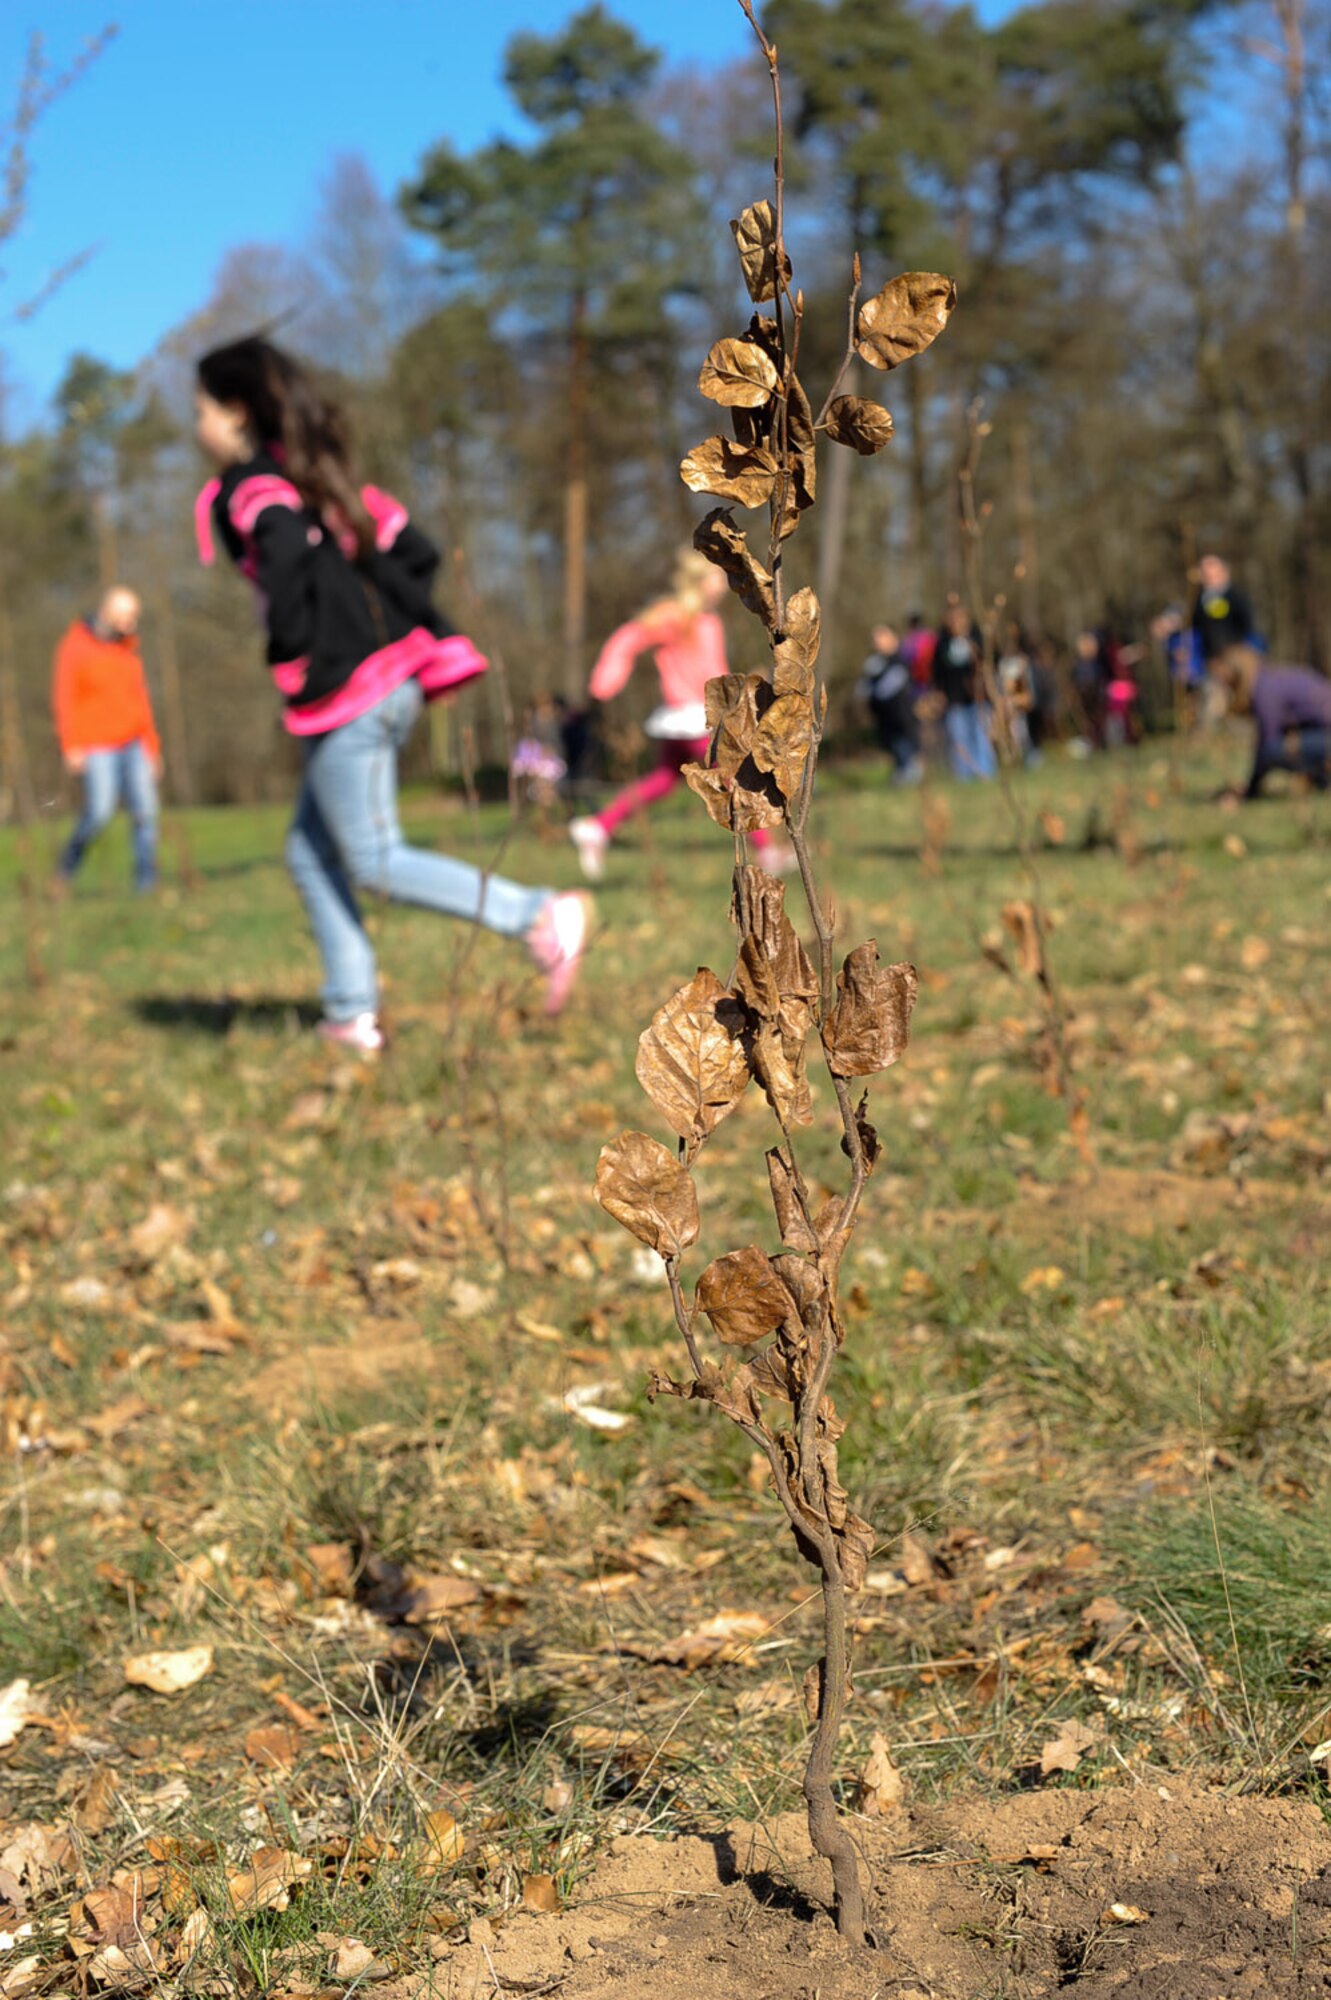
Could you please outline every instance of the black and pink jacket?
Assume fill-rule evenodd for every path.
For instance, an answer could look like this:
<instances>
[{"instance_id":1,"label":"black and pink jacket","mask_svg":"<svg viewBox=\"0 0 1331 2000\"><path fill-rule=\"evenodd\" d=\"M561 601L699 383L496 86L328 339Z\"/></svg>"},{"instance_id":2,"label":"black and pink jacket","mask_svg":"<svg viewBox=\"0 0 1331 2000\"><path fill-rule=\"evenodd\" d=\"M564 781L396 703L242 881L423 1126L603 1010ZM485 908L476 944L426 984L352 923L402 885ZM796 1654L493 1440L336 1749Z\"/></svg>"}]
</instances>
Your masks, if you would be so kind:
<instances>
[{"instance_id":1,"label":"black and pink jacket","mask_svg":"<svg viewBox=\"0 0 1331 2000\"><path fill-rule=\"evenodd\" d=\"M335 528L305 503L275 457L262 454L207 484L195 504L199 551L205 565L213 561L213 528L232 559L256 587L267 631L269 668L285 702L285 726L299 737L320 734L342 726L375 705L406 679L417 679L429 700L444 695L486 670L487 662L467 638L453 632L431 602L430 589L440 555L393 497L369 485L361 493L376 529L376 551L358 558L350 531Z\"/></svg>"}]
</instances>

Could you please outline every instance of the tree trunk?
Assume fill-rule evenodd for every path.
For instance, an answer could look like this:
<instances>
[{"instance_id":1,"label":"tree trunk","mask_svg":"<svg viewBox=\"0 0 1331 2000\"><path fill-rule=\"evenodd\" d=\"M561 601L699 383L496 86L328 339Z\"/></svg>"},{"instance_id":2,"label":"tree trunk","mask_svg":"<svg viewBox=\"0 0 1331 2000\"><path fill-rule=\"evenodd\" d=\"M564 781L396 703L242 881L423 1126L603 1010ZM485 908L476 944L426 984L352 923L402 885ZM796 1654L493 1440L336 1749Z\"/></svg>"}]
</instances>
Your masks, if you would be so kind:
<instances>
[{"instance_id":1,"label":"tree trunk","mask_svg":"<svg viewBox=\"0 0 1331 2000\"><path fill-rule=\"evenodd\" d=\"M30 986L42 988L47 978L41 947L41 933L34 825L37 815L37 804L23 735L12 631L7 603L0 601L0 744L3 748L3 774L12 794L18 830L19 879L24 960Z\"/></svg>"},{"instance_id":2,"label":"tree trunk","mask_svg":"<svg viewBox=\"0 0 1331 2000\"><path fill-rule=\"evenodd\" d=\"M189 750L182 687L180 677L175 623L169 597L165 590L159 589L155 594L158 651L163 699L163 716L169 748L169 774L172 792L177 802L192 808L197 801Z\"/></svg>"},{"instance_id":3,"label":"tree trunk","mask_svg":"<svg viewBox=\"0 0 1331 2000\"><path fill-rule=\"evenodd\" d=\"M563 692L572 700L579 701L585 692L586 576L588 508L587 463L587 433L590 359L586 326L586 298L580 291L573 298L570 325L569 439L565 486L564 537Z\"/></svg>"},{"instance_id":4,"label":"tree trunk","mask_svg":"<svg viewBox=\"0 0 1331 2000\"><path fill-rule=\"evenodd\" d=\"M920 608L936 591L936 578L926 573L926 552L929 548L928 519L929 504L927 446L923 398L918 371L907 368L905 373L910 435L908 532L910 592L914 605Z\"/></svg>"},{"instance_id":5,"label":"tree trunk","mask_svg":"<svg viewBox=\"0 0 1331 2000\"><path fill-rule=\"evenodd\" d=\"M1018 611L1025 638L1031 644L1038 643L1041 636L1039 604L1039 563L1034 496L1031 482L1029 420L1023 412L1013 425L1011 435L1013 495L1018 534Z\"/></svg>"},{"instance_id":6,"label":"tree trunk","mask_svg":"<svg viewBox=\"0 0 1331 2000\"><path fill-rule=\"evenodd\" d=\"M92 506L95 536L98 554L99 584L102 591L108 590L119 581L119 562L118 541L111 493L98 492L93 495Z\"/></svg>"}]
</instances>

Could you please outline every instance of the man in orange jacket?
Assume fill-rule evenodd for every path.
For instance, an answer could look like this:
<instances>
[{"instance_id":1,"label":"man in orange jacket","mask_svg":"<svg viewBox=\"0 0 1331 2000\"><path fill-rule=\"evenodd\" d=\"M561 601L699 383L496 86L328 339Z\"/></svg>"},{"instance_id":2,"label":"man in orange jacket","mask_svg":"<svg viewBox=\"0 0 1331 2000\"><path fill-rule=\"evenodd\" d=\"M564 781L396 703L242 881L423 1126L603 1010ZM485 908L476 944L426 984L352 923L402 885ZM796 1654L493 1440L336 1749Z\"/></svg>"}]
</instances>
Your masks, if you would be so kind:
<instances>
[{"instance_id":1,"label":"man in orange jacket","mask_svg":"<svg viewBox=\"0 0 1331 2000\"><path fill-rule=\"evenodd\" d=\"M82 814L60 858L59 881L66 884L74 875L88 846L112 819L118 802L125 804L132 826L135 888L143 892L156 884L157 780L160 773L160 750L137 644L139 601L133 591L117 585L104 593L93 619L76 621L65 633L55 654L53 698L57 731L66 768L83 779Z\"/></svg>"}]
</instances>

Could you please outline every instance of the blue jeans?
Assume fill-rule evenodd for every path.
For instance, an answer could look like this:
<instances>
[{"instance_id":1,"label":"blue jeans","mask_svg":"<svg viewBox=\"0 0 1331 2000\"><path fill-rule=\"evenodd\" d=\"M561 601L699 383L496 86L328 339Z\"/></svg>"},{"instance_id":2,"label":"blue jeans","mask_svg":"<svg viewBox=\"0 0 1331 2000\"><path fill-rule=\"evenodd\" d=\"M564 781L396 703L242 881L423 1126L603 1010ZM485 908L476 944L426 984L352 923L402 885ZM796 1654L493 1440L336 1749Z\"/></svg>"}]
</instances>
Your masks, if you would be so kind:
<instances>
[{"instance_id":1,"label":"blue jeans","mask_svg":"<svg viewBox=\"0 0 1331 2000\"><path fill-rule=\"evenodd\" d=\"M378 987L374 954L356 900L358 890L470 920L510 937L525 936L553 891L526 888L495 875L485 876L473 865L404 844L397 806L397 758L420 713L424 698L416 681L407 681L353 721L322 736L306 739L304 778L285 847L287 865L306 910L323 963L322 997L327 1018L340 1022L377 1009Z\"/></svg>"},{"instance_id":2,"label":"blue jeans","mask_svg":"<svg viewBox=\"0 0 1331 2000\"><path fill-rule=\"evenodd\" d=\"M67 880L75 874L88 847L110 822L119 803L123 803L131 820L135 888L143 891L151 888L156 880L158 798L152 762L143 741L137 740L122 747L88 751L82 773L83 799L81 815L60 857L59 872Z\"/></svg>"},{"instance_id":3,"label":"blue jeans","mask_svg":"<svg viewBox=\"0 0 1331 2000\"><path fill-rule=\"evenodd\" d=\"M945 725L954 776L960 780L992 777L996 769L996 758L990 734L991 710L987 703L951 704L945 712Z\"/></svg>"}]
</instances>

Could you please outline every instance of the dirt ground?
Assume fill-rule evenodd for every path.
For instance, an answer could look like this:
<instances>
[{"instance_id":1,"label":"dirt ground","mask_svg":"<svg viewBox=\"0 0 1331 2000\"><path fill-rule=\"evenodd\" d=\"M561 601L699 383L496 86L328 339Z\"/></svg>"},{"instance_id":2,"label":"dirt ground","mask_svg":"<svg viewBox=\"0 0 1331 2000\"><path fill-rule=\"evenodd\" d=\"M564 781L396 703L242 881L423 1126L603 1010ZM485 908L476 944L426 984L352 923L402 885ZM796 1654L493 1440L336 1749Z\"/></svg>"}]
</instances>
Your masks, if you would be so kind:
<instances>
[{"instance_id":1,"label":"dirt ground","mask_svg":"<svg viewBox=\"0 0 1331 2000\"><path fill-rule=\"evenodd\" d=\"M496 1993L558 1993L566 2000L897 2000L1035 2000L1073 1986L1087 2000L1113 1994L1140 2000L1216 2000L1233 1995L1307 1996L1331 1989L1331 1831L1311 1803L1227 1796L1174 1784L1091 1791L1044 1791L992 1801L971 1798L857 1826L872 1894L877 1950L856 1954L841 1945L825 1906L827 1879L797 1814L735 1827L717 1839L626 1836L616 1841L572 1908L558 1916L517 1913L499 1928L480 1924L435 1967L430 1990L460 2000Z\"/></svg>"}]
</instances>

